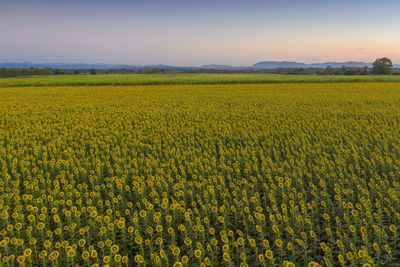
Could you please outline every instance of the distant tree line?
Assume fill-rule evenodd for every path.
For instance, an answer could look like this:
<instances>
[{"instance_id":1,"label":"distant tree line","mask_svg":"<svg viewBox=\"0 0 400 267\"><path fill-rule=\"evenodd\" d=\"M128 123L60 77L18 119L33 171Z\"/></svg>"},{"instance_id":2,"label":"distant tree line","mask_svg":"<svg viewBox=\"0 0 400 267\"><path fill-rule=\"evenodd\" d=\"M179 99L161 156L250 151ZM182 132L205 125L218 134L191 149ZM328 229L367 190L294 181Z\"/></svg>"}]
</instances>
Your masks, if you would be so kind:
<instances>
[{"instance_id":1,"label":"distant tree line","mask_svg":"<svg viewBox=\"0 0 400 267\"><path fill-rule=\"evenodd\" d=\"M0 68L0 78L15 77L25 76L42 75L67 75L88 74L105 73L109 73L109 71L107 70L84 69L63 69L41 68Z\"/></svg>"},{"instance_id":2,"label":"distant tree line","mask_svg":"<svg viewBox=\"0 0 400 267\"><path fill-rule=\"evenodd\" d=\"M62 69L40 68L0 68L0 78L39 75L68 75L87 74L91 75L100 74L115 74L152 73L167 73L171 74L176 73L253 73L279 74L300 75L373 75L371 74L384 75L392 74L395 75L400 75L400 69L393 69L393 65L391 59L385 58L378 58L373 64L372 69L367 66L361 68L355 67L349 67L343 66L340 68L333 68L329 66L322 68L281 68L269 69L247 68L217 69L199 68L180 68L174 69L169 68L117 69Z\"/></svg>"},{"instance_id":3,"label":"distant tree line","mask_svg":"<svg viewBox=\"0 0 400 267\"><path fill-rule=\"evenodd\" d=\"M54 74L54 71L52 69L48 68L41 69L35 68L0 68L0 77L12 77L21 76L40 75L50 75Z\"/></svg>"},{"instance_id":4,"label":"distant tree line","mask_svg":"<svg viewBox=\"0 0 400 267\"><path fill-rule=\"evenodd\" d=\"M328 66L324 69L320 69L322 70L317 71L317 74L322 75L367 75L372 74L371 69L367 66L361 68L353 67L349 67L343 66L340 68L335 68L337 69L332 68L329 66Z\"/></svg>"},{"instance_id":5,"label":"distant tree line","mask_svg":"<svg viewBox=\"0 0 400 267\"><path fill-rule=\"evenodd\" d=\"M339 69L334 69L329 66L328 66L324 69L318 71L317 74L326 75L366 75L370 74L381 75L390 75L388 74L400 75L400 71L397 70L393 71L393 66L392 62L389 58L383 57L384 58L379 58L375 60L371 69L367 66L361 68L347 67L343 66Z\"/></svg>"},{"instance_id":6,"label":"distant tree line","mask_svg":"<svg viewBox=\"0 0 400 267\"><path fill-rule=\"evenodd\" d=\"M0 68L0 77L4 78L9 77L27 76L38 75L52 75L71 74L78 74L83 73L88 71L70 70L62 69L40 68Z\"/></svg>"}]
</instances>

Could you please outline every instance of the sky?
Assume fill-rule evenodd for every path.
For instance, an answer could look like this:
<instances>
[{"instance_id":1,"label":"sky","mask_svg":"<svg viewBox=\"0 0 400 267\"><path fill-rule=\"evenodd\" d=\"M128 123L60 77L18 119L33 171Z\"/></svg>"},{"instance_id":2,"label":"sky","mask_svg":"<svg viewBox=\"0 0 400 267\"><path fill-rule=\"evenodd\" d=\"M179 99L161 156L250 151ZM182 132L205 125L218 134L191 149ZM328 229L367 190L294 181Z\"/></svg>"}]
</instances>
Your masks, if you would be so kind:
<instances>
[{"instance_id":1,"label":"sky","mask_svg":"<svg viewBox=\"0 0 400 267\"><path fill-rule=\"evenodd\" d=\"M267 60L305 62L348 61L352 60L370 62L379 57L385 56L391 58L394 63L400 63L400 15L400 1L396 0L274 0L129 0L116 0L112 1L98 0L0 0L0 61L19 62L26 61L38 63L53 62L76 63L106 63L139 65L156 64L164 64L180 66L197 66L205 64L226 64L244 66Z\"/></svg>"}]
</instances>

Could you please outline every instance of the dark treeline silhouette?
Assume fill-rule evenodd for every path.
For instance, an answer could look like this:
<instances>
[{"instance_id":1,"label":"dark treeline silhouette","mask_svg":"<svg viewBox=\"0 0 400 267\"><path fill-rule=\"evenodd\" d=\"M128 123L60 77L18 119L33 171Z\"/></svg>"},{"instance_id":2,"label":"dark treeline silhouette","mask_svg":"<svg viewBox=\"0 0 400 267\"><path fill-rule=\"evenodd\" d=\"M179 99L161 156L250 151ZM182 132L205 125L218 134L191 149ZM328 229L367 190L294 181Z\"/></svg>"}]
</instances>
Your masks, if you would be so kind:
<instances>
[{"instance_id":1,"label":"dark treeline silhouette","mask_svg":"<svg viewBox=\"0 0 400 267\"><path fill-rule=\"evenodd\" d=\"M158 68L128 69L62 69L40 68L0 68L0 78L40 75L69 75L86 74L90 75L99 74L124 74L147 73L170 73L168 74L191 73L193 74L198 73L254 73L300 75L364 75L381 74L374 69L366 66L362 68L341 66L341 68L332 68L328 66L325 68L283 68L267 69L245 68L226 69L218 68L214 69L202 68L182 68L178 69ZM400 75L400 69L393 69L391 73L394 75Z\"/></svg>"},{"instance_id":2,"label":"dark treeline silhouette","mask_svg":"<svg viewBox=\"0 0 400 267\"><path fill-rule=\"evenodd\" d=\"M56 69L46 68L0 68L0 77L6 78L7 77L29 76L36 75L50 75L69 74L79 74L80 72L81 71L71 70Z\"/></svg>"}]
</instances>

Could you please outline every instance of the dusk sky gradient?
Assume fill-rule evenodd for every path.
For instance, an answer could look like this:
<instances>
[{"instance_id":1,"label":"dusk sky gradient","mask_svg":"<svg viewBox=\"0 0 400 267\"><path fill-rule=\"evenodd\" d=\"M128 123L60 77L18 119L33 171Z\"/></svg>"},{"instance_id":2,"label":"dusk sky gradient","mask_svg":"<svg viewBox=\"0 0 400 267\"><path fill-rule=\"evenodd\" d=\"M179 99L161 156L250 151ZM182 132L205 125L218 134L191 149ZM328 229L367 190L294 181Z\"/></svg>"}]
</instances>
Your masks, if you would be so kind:
<instances>
[{"instance_id":1,"label":"dusk sky gradient","mask_svg":"<svg viewBox=\"0 0 400 267\"><path fill-rule=\"evenodd\" d=\"M0 62L6 61L15 62L27 61L39 63L52 62L118 63L143 65L148 64L163 64L183 66L209 64L213 63L237 65L250 65L263 60L286 60L302 62L346 61L351 60L371 62L378 57L386 56L392 59L394 63L400 63L400 1L392 0L339 0L335 1L317 0L277 0L273 1L249 0L223 0L171 1L167 0L117 1L94 0L86 1L71 0L67 1L56 0L18 1L0 0Z\"/></svg>"}]
</instances>

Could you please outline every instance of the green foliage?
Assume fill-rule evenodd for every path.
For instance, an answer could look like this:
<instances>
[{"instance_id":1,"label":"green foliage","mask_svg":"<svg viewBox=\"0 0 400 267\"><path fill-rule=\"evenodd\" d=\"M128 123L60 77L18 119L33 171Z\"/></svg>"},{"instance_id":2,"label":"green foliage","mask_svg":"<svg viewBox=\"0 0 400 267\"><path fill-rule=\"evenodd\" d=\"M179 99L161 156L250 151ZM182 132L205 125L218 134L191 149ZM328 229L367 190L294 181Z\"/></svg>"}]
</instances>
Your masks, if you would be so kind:
<instances>
[{"instance_id":1,"label":"green foliage","mask_svg":"<svg viewBox=\"0 0 400 267\"><path fill-rule=\"evenodd\" d=\"M24 77L16 78L0 79L0 87L15 86L61 86L84 85L133 85L178 84L219 84L242 83L259 83L314 82L322 83L329 82L355 82L400 81L400 76L373 76L355 75L351 76L343 75L291 75L269 74L257 74L249 73L243 74L217 73L215 74L105 74L89 75L85 74L73 75L57 75Z\"/></svg>"},{"instance_id":2,"label":"green foliage","mask_svg":"<svg viewBox=\"0 0 400 267\"><path fill-rule=\"evenodd\" d=\"M387 75L391 73L392 71L393 66L392 61L388 58L385 57L376 59L373 65L372 71L374 74L383 75Z\"/></svg>"},{"instance_id":3,"label":"green foliage","mask_svg":"<svg viewBox=\"0 0 400 267\"><path fill-rule=\"evenodd\" d=\"M334 74L334 70L331 66L327 66L327 67L319 72L319 74L324 75L334 75L335 73Z\"/></svg>"},{"instance_id":4,"label":"green foliage","mask_svg":"<svg viewBox=\"0 0 400 267\"><path fill-rule=\"evenodd\" d=\"M49 68L40 69L38 68L0 68L0 78L14 77L23 76L42 75L51 75L55 74L55 71ZM65 71L62 73L64 74L67 72Z\"/></svg>"}]
</instances>

